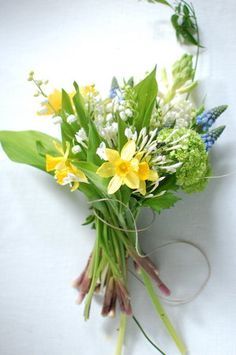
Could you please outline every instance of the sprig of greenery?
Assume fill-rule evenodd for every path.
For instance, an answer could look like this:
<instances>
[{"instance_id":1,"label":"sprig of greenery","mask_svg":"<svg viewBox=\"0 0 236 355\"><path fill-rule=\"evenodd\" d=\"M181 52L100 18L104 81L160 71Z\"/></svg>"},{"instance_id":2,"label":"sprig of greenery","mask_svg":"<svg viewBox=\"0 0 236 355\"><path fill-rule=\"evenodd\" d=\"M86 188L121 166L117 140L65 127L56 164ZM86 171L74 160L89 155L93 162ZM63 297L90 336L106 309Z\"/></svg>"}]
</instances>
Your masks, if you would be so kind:
<instances>
[{"instance_id":1,"label":"sprig of greenery","mask_svg":"<svg viewBox=\"0 0 236 355\"><path fill-rule=\"evenodd\" d=\"M202 47L200 40L199 29L196 15L194 7L192 3L189 3L184 0L179 0L175 1L174 5L173 5L165 0L147 0L147 2L154 4L162 4L167 6L171 8L174 13L171 17L171 22L175 30L177 38L179 42L184 44L197 46L198 48Z\"/></svg>"}]
</instances>

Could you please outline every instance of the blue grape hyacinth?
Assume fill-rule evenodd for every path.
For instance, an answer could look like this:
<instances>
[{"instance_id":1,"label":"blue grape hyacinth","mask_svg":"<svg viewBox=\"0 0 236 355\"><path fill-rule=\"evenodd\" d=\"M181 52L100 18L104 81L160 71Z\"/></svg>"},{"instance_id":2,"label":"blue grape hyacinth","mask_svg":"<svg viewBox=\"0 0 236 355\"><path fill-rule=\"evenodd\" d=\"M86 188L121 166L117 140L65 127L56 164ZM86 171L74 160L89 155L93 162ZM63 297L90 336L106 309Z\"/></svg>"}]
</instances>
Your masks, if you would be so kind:
<instances>
[{"instance_id":1,"label":"blue grape hyacinth","mask_svg":"<svg viewBox=\"0 0 236 355\"><path fill-rule=\"evenodd\" d=\"M203 131L207 131L214 123L219 116L226 110L228 106L226 105L222 105L220 106L219 106L207 111L205 111L201 114L196 117L196 123L202 127Z\"/></svg>"},{"instance_id":2,"label":"blue grape hyacinth","mask_svg":"<svg viewBox=\"0 0 236 355\"><path fill-rule=\"evenodd\" d=\"M215 142L219 137L221 135L225 128L225 126L220 126L200 136L205 144L206 148L206 152L207 151L212 147Z\"/></svg>"}]
</instances>

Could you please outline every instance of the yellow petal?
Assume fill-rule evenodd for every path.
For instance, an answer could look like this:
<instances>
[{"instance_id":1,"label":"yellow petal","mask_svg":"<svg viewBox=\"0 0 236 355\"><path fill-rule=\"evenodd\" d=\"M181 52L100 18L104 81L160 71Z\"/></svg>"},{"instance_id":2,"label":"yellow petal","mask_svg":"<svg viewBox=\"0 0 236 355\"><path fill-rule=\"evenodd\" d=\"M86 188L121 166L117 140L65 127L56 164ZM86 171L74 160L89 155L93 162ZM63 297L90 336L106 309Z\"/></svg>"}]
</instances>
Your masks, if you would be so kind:
<instances>
[{"instance_id":1,"label":"yellow petal","mask_svg":"<svg viewBox=\"0 0 236 355\"><path fill-rule=\"evenodd\" d=\"M122 182L122 178L117 175L115 175L110 181L108 187L108 194L112 194L116 192L118 189L119 191L120 185L121 187L123 180Z\"/></svg>"},{"instance_id":2,"label":"yellow petal","mask_svg":"<svg viewBox=\"0 0 236 355\"><path fill-rule=\"evenodd\" d=\"M61 110L62 104L62 92L56 89L49 95L48 96L48 104L46 104L47 107L50 114L59 112Z\"/></svg>"},{"instance_id":3,"label":"yellow petal","mask_svg":"<svg viewBox=\"0 0 236 355\"><path fill-rule=\"evenodd\" d=\"M146 182L144 181L140 181L139 190L139 192L143 195L147 194L146 193Z\"/></svg>"},{"instance_id":4,"label":"yellow petal","mask_svg":"<svg viewBox=\"0 0 236 355\"><path fill-rule=\"evenodd\" d=\"M157 172L153 170L150 169L149 172L149 174L147 179L151 181L157 181L159 177Z\"/></svg>"},{"instance_id":5,"label":"yellow petal","mask_svg":"<svg viewBox=\"0 0 236 355\"><path fill-rule=\"evenodd\" d=\"M77 181L75 182L74 182L71 188L71 192L72 192L78 189L79 185L79 182Z\"/></svg>"},{"instance_id":6,"label":"yellow petal","mask_svg":"<svg viewBox=\"0 0 236 355\"><path fill-rule=\"evenodd\" d=\"M135 158L139 160L139 162L142 158L144 154L144 152L142 151L140 152L138 152L135 156Z\"/></svg>"},{"instance_id":7,"label":"yellow petal","mask_svg":"<svg viewBox=\"0 0 236 355\"><path fill-rule=\"evenodd\" d=\"M56 178L58 184L62 185L66 184L64 182L64 180L68 175L69 172L71 172L67 169L69 168L64 168L66 169L56 170L55 174L55 178Z\"/></svg>"},{"instance_id":8,"label":"yellow petal","mask_svg":"<svg viewBox=\"0 0 236 355\"><path fill-rule=\"evenodd\" d=\"M46 171L49 172L54 170L58 168L63 162L63 157L54 157L50 155L46 155Z\"/></svg>"},{"instance_id":9,"label":"yellow petal","mask_svg":"<svg viewBox=\"0 0 236 355\"><path fill-rule=\"evenodd\" d=\"M104 163L98 168L96 172L99 176L107 178L115 175L115 168L113 164L109 162L106 162Z\"/></svg>"},{"instance_id":10,"label":"yellow petal","mask_svg":"<svg viewBox=\"0 0 236 355\"><path fill-rule=\"evenodd\" d=\"M121 158L124 160L130 161L133 157L135 153L136 147L136 145L134 141L133 140L129 140L124 146L121 151Z\"/></svg>"},{"instance_id":11,"label":"yellow petal","mask_svg":"<svg viewBox=\"0 0 236 355\"><path fill-rule=\"evenodd\" d=\"M132 171L128 173L123 179L124 183L130 188L132 189L136 189L139 188L139 179L138 175L134 172L133 173Z\"/></svg>"},{"instance_id":12,"label":"yellow petal","mask_svg":"<svg viewBox=\"0 0 236 355\"><path fill-rule=\"evenodd\" d=\"M137 172L139 168L139 160L135 158L133 158L130 163L133 170L134 171L136 171Z\"/></svg>"},{"instance_id":13,"label":"yellow petal","mask_svg":"<svg viewBox=\"0 0 236 355\"><path fill-rule=\"evenodd\" d=\"M75 169L77 170L73 173L79 178L80 182L83 182L87 183L88 181L86 176L81 170L77 169Z\"/></svg>"},{"instance_id":14,"label":"yellow petal","mask_svg":"<svg viewBox=\"0 0 236 355\"><path fill-rule=\"evenodd\" d=\"M114 162L120 158L119 153L118 151L112 149L106 148L105 151L106 156L108 161L110 162Z\"/></svg>"}]
</instances>

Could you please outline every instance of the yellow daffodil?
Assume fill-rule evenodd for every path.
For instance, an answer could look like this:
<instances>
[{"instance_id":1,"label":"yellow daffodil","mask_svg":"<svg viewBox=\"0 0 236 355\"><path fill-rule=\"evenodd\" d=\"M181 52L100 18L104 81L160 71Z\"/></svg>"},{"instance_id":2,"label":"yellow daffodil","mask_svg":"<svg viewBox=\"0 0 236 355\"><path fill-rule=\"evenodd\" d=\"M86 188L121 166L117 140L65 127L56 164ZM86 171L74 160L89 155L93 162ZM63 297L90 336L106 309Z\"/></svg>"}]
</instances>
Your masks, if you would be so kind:
<instances>
[{"instance_id":1,"label":"yellow daffodil","mask_svg":"<svg viewBox=\"0 0 236 355\"><path fill-rule=\"evenodd\" d=\"M50 155L46 155L46 172L55 171L55 177L58 184L63 185L69 184L71 187L71 191L75 191L79 186L79 182L88 182L86 177L84 173L73 165L68 158L70 149L70 145L67 143L67 147L65 153L62 148L58 143L54 142L55 146L57 150L61 155L56 157Z\"/></svg>"},{"instance_id":2,"label":"yellow daffodil","mask_svg":"<svg viewBox=\"0 0 236 355\"><path fill-rule=\"evenodd\" d=\"M135 158L138 159L139 162L138 167L138 175L140 182L138 191L143 195L147 194L146 193L146 180L156 182L154 181L158 181L159 177L157 172L151 169L150 170L149 161L151 159L147 156L144 158L143 159L144 152L140 152L136 154Z\"/></svg>"},{"instance_id":3,"label":"yellow daffodil","mask_svg":"<svg viewBox=\"0 0 236 355\"><path fill-rule=\"evenodd\" d=\"M87 85L83 87L80 88L80 93L81 91L82 96L86 97L87 96L94 96L98 95L98 91L96 89L94 84L90 85Z\"/></svg>"},{"instance_id":4,"label":"yellow daffodil","mask_svg":"<svg viewBox=\"0 0 236 355\"><path fill-rule=\"evenodd\" d=\"M158 180L159 177L157 172L151 169L150 168L148 162L144 161L142 162L140 162L138 168L138 176L140 180L139 188L139 192L143 195L147 194L146 193L146 180L153 181L153 182Z\"/></svg>"},{"instance_id":5,"label":"yellow daffodil","mask_svg":"<svg viewBox=\"0 0 236 355\"><path fill-rule=\"evenodd\" d=\"M50 115L59 113L60 109L61 111L62 103L62 94L60 90L55 89L52 93L48 95L47 99L43 102L41 104L42 108L43 109L38 112L38 115Z\"/></svg>"},{"instance_id":6,"label":"yellow daffodil","mask_svg":"<svg viewBox=\"0 0 236 355\"><path fill-rule=\"evenodd\" d=\"M42 109L36 113L39 115L48 115L59 114L62 108L62 94L61 90L55 89L52 93L48 95L46 100L41 103ZM74 95L76 93L72 92L69 95L70 98L71 100Z\"/></svg>"},{"instance_id":7,"label":"yellow daffodil","mask_svg":"<svg viewBox=\"0 0 236 355\"><path fill-rule=\"evenodd\" d=\"M138 189L139 187L138 167L139 163L138 159L134 158L136 147L134 140L129 140L122 149L120 154L115 150L106 148L105 152L108 162L103 163L97 170L97 174L103 177L107 178L112 177L109 183L108 188L108 193L111 194L115 193L123 184L127 185L130 189Z\"/></svg>"}]
</instances>

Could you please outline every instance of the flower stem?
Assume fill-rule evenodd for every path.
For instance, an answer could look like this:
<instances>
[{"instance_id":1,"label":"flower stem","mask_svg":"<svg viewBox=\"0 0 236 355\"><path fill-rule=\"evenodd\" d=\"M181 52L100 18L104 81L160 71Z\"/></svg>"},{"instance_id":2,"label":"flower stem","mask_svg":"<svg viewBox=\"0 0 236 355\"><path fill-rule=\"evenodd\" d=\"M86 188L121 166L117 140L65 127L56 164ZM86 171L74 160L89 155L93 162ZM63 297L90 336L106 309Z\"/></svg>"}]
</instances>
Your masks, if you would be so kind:
<instances>
[{"instance_id":1,"label":"flower stem","mask_svg":"<svg viewBox=\"0 0 236 355\"><path fill-rule=\"evenodd\" d=\"M170 321L163 307L160 302L158 297L154 289L151 281L147 274L146 275L145 271L141 270L142 277L147 291L151 299L156 311L160 317L167 329L170 335L174 341L179 350L182 355L186 355L187 351L187 350L183 342L177 334L176 331Z\"/></svg>"},{"instance_id":2,"label":"flower stem","mask_svg":"<svg viewBox=\"0 0 236 355\"><path fill-rule=\"evenodd\" d=\"M120 317L119 332L118 336L116 349L115 354L116 355L122 355L122 353L124 342L125 333L127 321L127 316L123 313L121 313Z\"/></svg>"}]
</instances>

